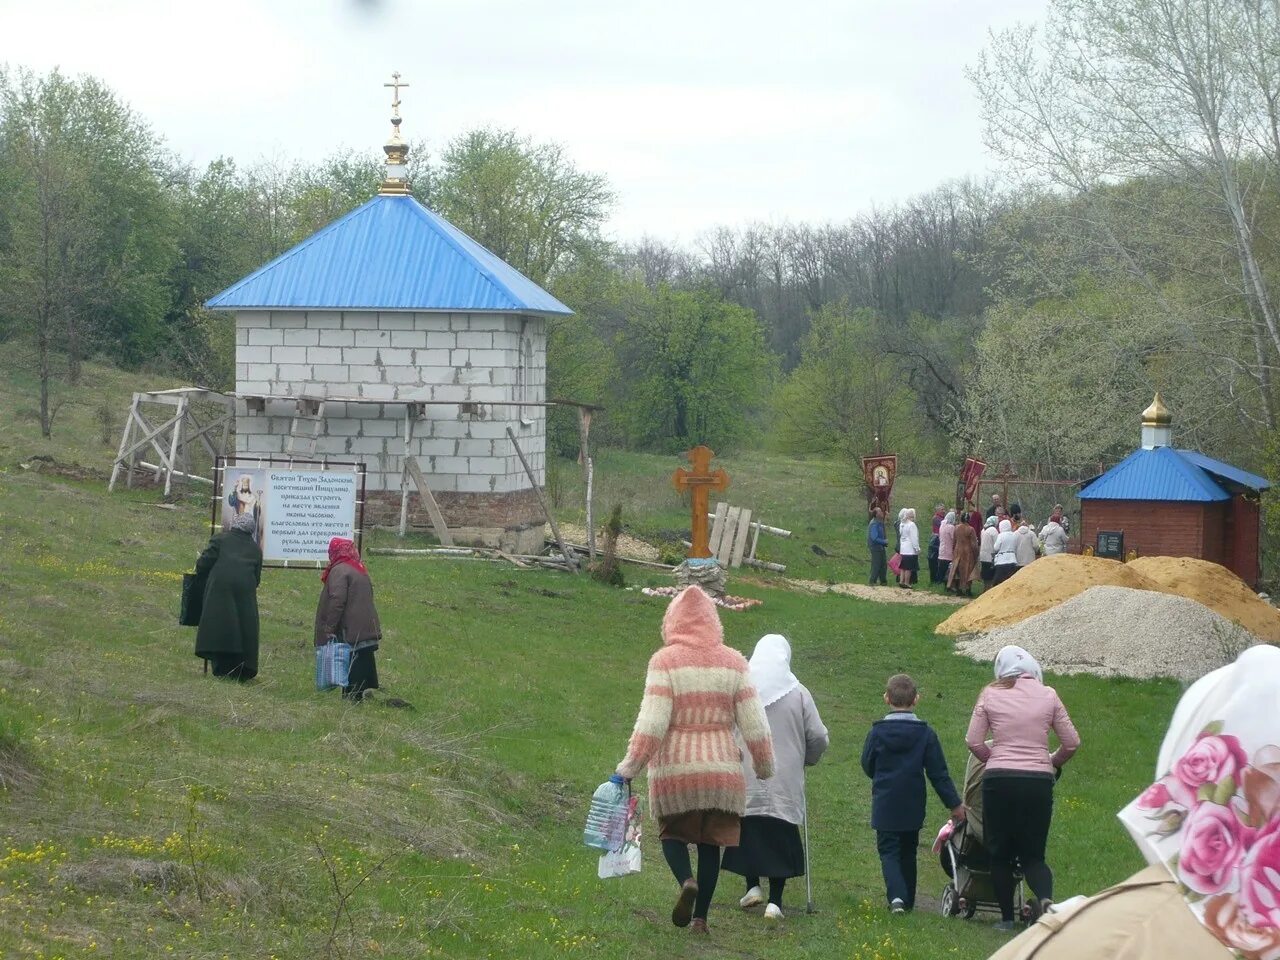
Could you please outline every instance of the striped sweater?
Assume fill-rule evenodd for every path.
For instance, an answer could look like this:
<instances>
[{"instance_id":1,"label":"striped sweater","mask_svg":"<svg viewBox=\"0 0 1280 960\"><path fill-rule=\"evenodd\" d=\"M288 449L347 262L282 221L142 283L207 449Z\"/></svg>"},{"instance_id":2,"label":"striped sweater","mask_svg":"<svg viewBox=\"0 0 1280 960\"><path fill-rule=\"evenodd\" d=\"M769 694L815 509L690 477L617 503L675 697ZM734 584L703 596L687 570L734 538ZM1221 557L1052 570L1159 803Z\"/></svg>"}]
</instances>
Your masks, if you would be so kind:
<instances>
[{"instance_id":1,"label":"striped sweater","mask_svg":"<svg viewBox=\"0 0 1280 960\"><path fill-rule=\"evenodd\" d=\"M652 813L660 819L700 810L716 810L743 815L745 808L745 781L734 731L740 729L759 779L767 779L773 774L773 752L767 715L750 680L747 661L738 651L724 645L722 628L714 602L698 587L688 587L670 603L662 624L664 646L649 661L645 692L627 753L616 771L625 778L635 778L647 765Z\"/></svg>"}]
</instances>

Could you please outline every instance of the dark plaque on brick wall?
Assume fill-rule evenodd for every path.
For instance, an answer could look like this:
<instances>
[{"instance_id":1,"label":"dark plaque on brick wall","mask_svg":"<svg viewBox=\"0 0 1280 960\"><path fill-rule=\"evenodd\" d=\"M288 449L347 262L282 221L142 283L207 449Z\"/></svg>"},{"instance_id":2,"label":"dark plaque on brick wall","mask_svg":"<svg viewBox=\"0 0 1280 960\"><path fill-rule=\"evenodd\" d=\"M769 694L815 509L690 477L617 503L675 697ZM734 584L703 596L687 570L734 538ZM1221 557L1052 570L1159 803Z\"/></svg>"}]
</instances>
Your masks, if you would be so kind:
<instances>
[{"instance_id":1,"label":"dark plaque on brick wall","mask_svg":"<svg viewBox=\"0 0 1280 960\"><path fill-rule=\"evenodd\" d=\"M1095 551L1095 556L1120 560L1124 559L1124 531L1101 531L1097 532L1097 539Z\"/></svg>"}]
</instances>

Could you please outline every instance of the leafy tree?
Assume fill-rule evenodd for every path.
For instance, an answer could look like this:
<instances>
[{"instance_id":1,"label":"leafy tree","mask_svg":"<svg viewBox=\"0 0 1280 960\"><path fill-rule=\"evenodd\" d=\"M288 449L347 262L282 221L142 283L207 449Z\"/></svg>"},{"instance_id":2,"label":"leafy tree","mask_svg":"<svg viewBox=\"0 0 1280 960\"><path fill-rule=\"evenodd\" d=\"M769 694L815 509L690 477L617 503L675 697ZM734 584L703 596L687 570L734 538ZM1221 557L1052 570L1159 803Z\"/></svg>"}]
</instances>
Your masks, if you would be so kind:
<instances>
[{"instance_id":1,"label":"leafy tree","mask_svg":"<svg viewBox=\"0 0 1280 960\"><path fill-rule=\"evenodd\" d=\"M885 348L882 327L868 309L852 309L844 302L825 306L812 319L810 329L801 342L801 361L779 390L774 404L777 438L784 447L795 452L820 453L852 459L875 449L877 436L883 449L911 457L918 452L919 425L915 395L907 385L896 360Z\"/></svg>"},{"instance_id":2,"label":"leafy tree","mask_svg":"<svg viewBox=\"0 0 1280 960\"><path fill-rule=\"evenodd\" d=\"M444 150L424 197L431 206L473 238L540 285L575 254L595 245L613 197L603 176L580 172L556 143L536 143L511 131L483 129L460 136Z\"/></svg>"},{"instance_id":3,"label":"leafy tree","mask_svg":"<svg viewBox=\"0 0 1280 960\"><path fill-rule=\"evenodd\" d=\"M663 286L643 300L616 342L624 397L618 406L631 445L672 451L701 443L730 449L746 442L771 390L776 372L776 359L766 348L761 324L751 311L725 301L708 291L675 291Z\"/></svg>"}]
</instances>

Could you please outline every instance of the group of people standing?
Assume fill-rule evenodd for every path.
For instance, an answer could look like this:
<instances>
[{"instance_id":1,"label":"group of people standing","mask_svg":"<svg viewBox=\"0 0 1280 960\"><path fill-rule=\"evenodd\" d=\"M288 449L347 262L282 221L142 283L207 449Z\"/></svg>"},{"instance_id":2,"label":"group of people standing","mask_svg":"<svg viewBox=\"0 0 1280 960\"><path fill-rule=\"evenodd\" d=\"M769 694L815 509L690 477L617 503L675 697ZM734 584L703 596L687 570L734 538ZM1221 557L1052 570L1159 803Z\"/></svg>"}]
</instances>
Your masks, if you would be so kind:
<instances>
[{"instance_id":1,"label":"group of people standing","mask_svg":"<svg viewBox=\"0 0 1280 960\"><path fill-rule=\"evenodd\" d=\"M253 512L236 513L226 530L213 536L197 561L195 590L203 599L195 643L195 655L205 660L215 676L247 683L259 674L260 629L257 590L261 581L263 554L256 541L257 520ZM320 574L322 583L314 622L313 643L317 647L339 639L352 647L347 686L342 687L343 698L357 702L379 686L375 655L382 638L371 579L352 539L333 537L328 548L329 562Z\"/></svg>"},{"instance_id":2,"label":"group of people standing","mask_svg":"<svg viewBox=\"0 0 1280 960\"><path fill-rule=\"evenodd\" d=\"M703 933L721 869L743 876L746 890L738 903L744 910L763 905L766 922L783 920L782 897L786 880L809 872L800 829L806 821L805 768L819 762L830 739L812 696L791 670L791 645L774 633L760 639L749 662L726 644L716 605L695 585L680 592L667 609L662 626L663 646L649 661L643 698L626 755L615 771L628 782L647 770L652 813L658 820L663 854L678 886L671 922ZM983 691L973 711L966 740L972 754L987 765L983 786L987 840L1003 924L1012 929L1015 865L1020 865L1042 908L1053 900L1052 874L1045 861L1055 777L1079 745L1079 738L1055 690L1043 684L1039 664L1023 649L1008 646L995 661L995 681ZM872 783L872 820L890 911L901 914L914 907L919 836L926 817L926 776L955 820L965 819L965 808L951 779L937 735L915 712L921 696L912 678L901 673L889 679L883 696L890 712L871 727L860 760ZM1052 730L1061 745L1051 755L1047 743ZM696 876L688 850L697 847Z\"/></svg>"},{"instance_id":3,"label":"group of people standing","mask_svg":"<svg viewBox=\"0 0 1280 960\"><path fill-rule=\"evenodd\" d=\"M972 597L972 583L980 577L985 590L997 585L1040 557L1065 552L1069 543L1068 524L1062 504L1056 504L1051 515L1038 533L1016 502L1006 511L999 494L992 496L992 506L984 517L977 511L949 510L940 503L934 509L931 538L924 551L932 585L943 584L948 593ZM888 585L887 572L894 567L899 587L911 590L920 577L921 538L914 508L901 508L894 525L896 536L896 562L888 557L888 534L883 508L873 506L866 539L871 559L870 585Z\"/></svg>"}]
</instances>

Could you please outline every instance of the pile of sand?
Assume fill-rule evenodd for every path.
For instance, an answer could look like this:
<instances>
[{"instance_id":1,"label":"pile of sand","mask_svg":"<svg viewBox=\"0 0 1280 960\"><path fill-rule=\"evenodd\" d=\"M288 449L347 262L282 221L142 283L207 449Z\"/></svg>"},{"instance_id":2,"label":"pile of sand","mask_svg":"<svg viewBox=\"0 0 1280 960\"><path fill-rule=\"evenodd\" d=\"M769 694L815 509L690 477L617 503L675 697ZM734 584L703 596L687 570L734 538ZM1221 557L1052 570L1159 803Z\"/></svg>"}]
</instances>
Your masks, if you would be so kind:
<instances>
[{"instance_id":1,"label":"pile of sand","mask_svg":"<svg viewBox=\"0 0 1280 960\"><path fill-rule=\"evenodd\" d=\"M1006 582L986 592L936 626L936 633L951 635L987 631L1017 623L1060 604L1092 587L1103 585L1157 591L1162 589L1158 584L1130 566L1114 560L1067 554L1059 554L1038 559Z\"/></svg>"},{"instance_id":2,"label":"pile of sand","mask_svg":"<svg viewBox=\"0 0 1280 960\"><path fill-rule=\"evenodd\" d=\"M660 559L660 553L657 547L624 532L618 538L617 551L619 556L655 562ZM561 522L558 527L566 543L585 547L587 540L586 527L578 524ZM596 546L598 551L602 551L605 540L605 533L602 527L597 534Z\"/></svg>"},{"instance_id":3,"label":"pile of sand","mask_svg":"<svg viewBox=\"0 0 1280 960\"><path fill-rule=\"evenodd\" d=\"M1221 565L1199 559L1175 557L1147 557L1136 559L1127 565L1155 583L1160 590L1199 601L1229 620L1236 622L1261 639L1274 643L1280 642L1280 611L1259 597L1238 577Z\"/></svg>"},{"instance_id":4,"label":"pile of sand","mask_svg":"<svg viewBox=\"0 0 1280 960\"><path fill-rule=\"evenodd\" d=\"M956 652L989 663L1002 646L1012 644L1023 647L1035 656L1045 670L1061 673L1088 673L1144 679L1169 676L1188 683L1235 659L1242 650L1259 642L1259 638L1193 599L1148 590L1111 586L1094 586L1059 605L1015 625L959 641Z\"/></svg>"}]
</instances>

